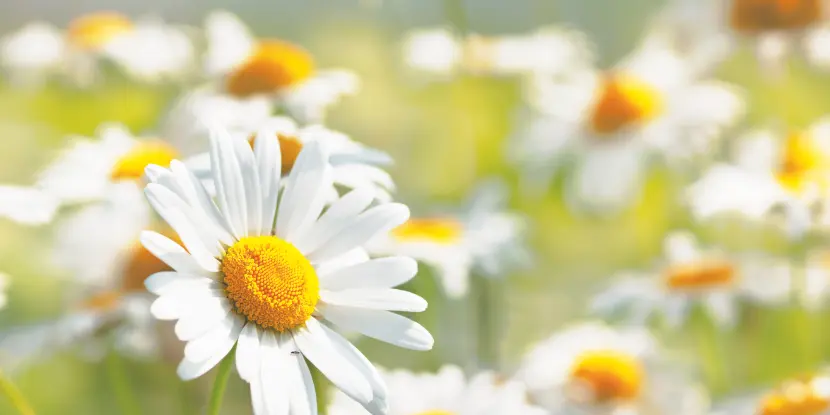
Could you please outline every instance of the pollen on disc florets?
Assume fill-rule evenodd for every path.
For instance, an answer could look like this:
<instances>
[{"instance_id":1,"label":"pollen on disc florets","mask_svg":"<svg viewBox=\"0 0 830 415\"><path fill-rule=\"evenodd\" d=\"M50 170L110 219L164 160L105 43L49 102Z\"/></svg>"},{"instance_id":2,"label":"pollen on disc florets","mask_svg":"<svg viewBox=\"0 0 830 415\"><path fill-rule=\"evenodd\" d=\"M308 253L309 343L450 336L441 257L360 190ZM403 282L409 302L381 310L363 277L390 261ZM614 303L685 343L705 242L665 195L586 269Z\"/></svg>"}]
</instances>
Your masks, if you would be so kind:
<instances>
[{"instance_id":1,"label":"pollen on disc florets","mask_svg":"<svg viewBox=\"0 0 830 415\"><path fill-rule=\"evenodd\" d=\"M110 175L113 180L139 180L144 174L145 168L149 165L153 164L163 167L168 167L172 161L178 157L178 152L172 145L160 140L146 140L137 144L119 159L112 168Z\"/></svg>"},{"instance_id":2,"label":"pollen on disc florets","mask_svg":"<svg viewBox=\"0 0 830 415\"><path fill-rule=\"evenodd\" d=\"M311 316L319 299L319 283L315 270L308 259L293 245L275 236L244 237L228 249L222 260L221 268L226 286L226 294L235 305L237 312L264 328L272 328L280 332L302 326Z\"/></svg>"},{"instance_id":3,"label":"pollen on disc florets","mask_svg":"<svg viewBox=\"0 0 830 415\"><path fill-rule=\"evenodd\" d=\"M274 39L262 40L250 56L237 68L227 75L226 86L229 93L238 97L247 97L258 94L278 92L284 88L295 85L311 77L315 69L314 61L311 55L304 49L288 42Z\"/></svg>"}]
</instances>

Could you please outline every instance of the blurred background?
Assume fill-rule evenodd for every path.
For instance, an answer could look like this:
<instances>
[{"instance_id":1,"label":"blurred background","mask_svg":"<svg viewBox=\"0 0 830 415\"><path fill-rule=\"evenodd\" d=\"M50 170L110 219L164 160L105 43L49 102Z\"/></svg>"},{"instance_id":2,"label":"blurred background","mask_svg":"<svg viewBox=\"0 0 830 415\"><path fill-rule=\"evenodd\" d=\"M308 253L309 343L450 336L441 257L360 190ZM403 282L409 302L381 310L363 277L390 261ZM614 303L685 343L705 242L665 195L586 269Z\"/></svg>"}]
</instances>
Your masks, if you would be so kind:
<instances>
[{"instance_id":1,"label":"blurred background","mask_svg":"<svg viewBox=\"0 0 830 415\"><path fill-rule=\"evenodd\" d=\"M550 23L583 30L595 45L601 66L611 65L638 45L643 29L665 3L657 0L510 0L432 0L190 1L98 1L5 0L0 15L0 33L13 31L37 19L62 27L77 15L111 9L133 17L154 16L198 28L209 11L219 8L235 12L257 35L287 39L308 48L321 67L345 67L360 75L362 90L331 108L326 125L369 145L388 151L397 162L390 170L399 188L397 197L417 211L428 212L431 206L462 203L481 179L501 176L510 188L509 208L527 216L534 267L506 276L504 305L496 310L498 343L494 351L498 369L512 371L527 348L569 322L588 316L588 302L617 270L649 268L660 257L664 235L675 229L691 229L704 241L739 249L760 247L772 253L788 251L787 240L771 229L747 229L723 224L695 225L680 203L678 185L660 165L651 168L643 195L635 205L609 217L572 212L562 199L560 178L542 197L527 197L518 191L518 173L508 165L504 153L521 107L521 78L463 74L433 82L413 82L402 56L401 41L410 30L464 24L470 32L493 36L529 31ZM24 185L59 152L69 134L92 136L100 122L121 121L134 132L153 131L181 87L136 83L112 73L105 80L85 89L51 81L44 88L17 88L0 80L0 182ZM830 355L830 310L793 317L797 310L743 305L741 323L733 329L721 329L695 312L689 329L676 333L657 327L655 332L669 351L703 379L716 398L751 390L819 367ZM209 390L210 376L184 384L177 379L173 362L125 358L120 365L86 359L65 351L37 361L15 374L15 381L41 414L119 414L109 371L127 371L143 414L198 414ZM785 74L772 83L763 76L750 49L746 46L717 69L720 78L746 89L748 108L745 125L778 124L794 128L804 127L826 113L830 100L828 76L793 58ZM63 271L49 262L53 226L28 227L3 220L0 224L0 265L12 278L8 307L0 316L0 328L50 319L62 311ZM430 299L430 310L415 317L436 335L436 350L426 353L407 352L370 340L360 340L359 346L380 365L433 371L446 362L466 365L465 347L476 349L473 329L468 343L447 334L447 321L476 323L476 312L469 303L443 299L429 268L424 266L410 288ZM246 413L250 405L247 386L232 376L225 406L226 413ZM0 414L14 413L0 398Z\"/></svg>"}]
</instances>

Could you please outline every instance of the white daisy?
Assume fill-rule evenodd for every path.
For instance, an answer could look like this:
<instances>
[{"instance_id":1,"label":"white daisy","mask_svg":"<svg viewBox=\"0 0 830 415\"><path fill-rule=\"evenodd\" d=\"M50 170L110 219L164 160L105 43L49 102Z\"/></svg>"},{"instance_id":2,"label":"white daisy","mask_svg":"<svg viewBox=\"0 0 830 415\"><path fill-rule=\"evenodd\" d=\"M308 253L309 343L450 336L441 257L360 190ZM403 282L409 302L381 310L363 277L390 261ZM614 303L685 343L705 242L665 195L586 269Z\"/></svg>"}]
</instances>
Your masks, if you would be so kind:
<instances>
[{"instance_id":1,"label":"white daisy","mask_svg":"<svg viewBox=\"0 0 830 415\"><path fill-rule=\"evenodd\" d=\"M605 316L616 317L623 316L634 323L643 324L657 313L661 313L670 327L676 328L684 323L693 306L699 304L705 308L716 322L725 326L735 325L738 315L738 299L744 298L765 303L779 303L787 300L791 285L791 270L787 261L752 255L737 256L729 255L716 249L701 250L691 233L675 232L666 237L664 244L664 258L655 268L647 272L624 272L619 279L592 301L593 310Z\"/></svg>"},{"instance_id":2,"label":"white daisy","mask_svg":"<svg viewBox=\"0 0 830 415\"><path fill-rule=\"evenodd\" d=\"M569 327L536 345L525 357L516 378L527 385L532 401L549 410L551 414L584 415L617 415L678 414L699 415L706 412L708 404L706 397L696 385L676 370L668 370L666 363L660 356L655 340L645 330L635 329L618 330L600 323L588 322Z\"/></svg>"},{"instance_id":3,"label":"white daisy","mask_svg":"<svg viewBox=\"0 0 830 415\"><path fill-rule=\"evenodd\" d=\"M503 277L514 268L528 265L530 255L523 243L526 226L524 219L520 215L504 211L506 192L503 187L493 184L484 184L476 193L462 212L413 218L402 225L372 241L369 246L370 253L382 255L390 254L410 256L434 267L447 295L451 297L461 297L468 293L470 274L474 272L487 277Z\"/></svg>"},{"instance_id":4,"label":"white daisy","mask_svg":"<svg viewBox=\"0 0 830 415\"><path fill-rule=\"evenodd\" d=\"M298 46L279 39L256 39L246 26L232 13L224 11L215 11L208 16L205 23L205 30L207 38L207 50L205 60L205 71L209 77L220 79L215 90L241 100L245 100L259 96L268 96L280 104L295 118L304 122L320 121L323 117L325 109L343 96L355 93L358 87L358 79L353 73L343 70L317 70L313 57L305 50Z\"/></svg>"},{"instance_id":5,"label":"white daisy","mask_svg":"<svg viewBox=\"0 0 830 415\"><path fill-rule=\"evenodd\" d=\"M480 373L467 380L460 368L453 366L445 366L436 373L413 373L405 370L389 371L381 371L381 376L388 385L390 406L388 415L498 415L504 414L517 415L545 415L545 410L528 404L524 386L517 381L499 379L496 374L489 372ZM327 411L328 415L363 415L368 413L341 392L337 392Z\"/></svg>"},{"instance_id":6,"label":"white daisy","mask_svg":"<svg viewBox=\"0 0 830 415\"><path fill-rule=\"evenodd\" d=\"M785 380L776 387L760 392L751 393L744 396L730 399L716 405L710 415L822 415L830 413L830 377L826 372Z\"/></svg>"},{"instance_id":7,"label":"white daisy","mask_svg":"<svg viewBox=\"0 0 830 415\"><path fill-rule=\"evenodd\" d=\"M369 260L361 245L379 233L386 232L407 220L410 211L402 204L384 204L367 209L373 200L371 191L358 188L332 204L321 216L332 174L321 148L313 142L302 149L285 185L281 186L281 157L274 131L264 131L251 146L220 131L211 135L211 160L217 193L215 205L200 182L178 161L171 162L170 170L151 165L146 172L151 181L146 190L150 203L177 233L186 248L155 232L143 233L142 244L176 271L158 273L146 280L147 289L158 296L150 311L161 320L176 320L176 335L188 344L177 374L186 381L205 374L236 347L236 366L241 377L250 384L255 413L316 413L316 396L305 358L317 366L337 387L375 413L386 412L386 389L375 369L362 354L332 327L353 331L406 348L428 351L434 340L422 326L391 311L419 312L427 307L425 300L413 294L390 288L411 279L417 271L416 262L406 257L394 257Z\"/></svg>"},{"instance_id":8,"label":"white daisy","mask_svg":"<svg viewBox=\"0 0 830 415\"><path fill-rule=\"evenodd\" d=\"M101 62L112 62L121 67L129 74L142 81L156 81L185 75L193 68L194 50L190 39L182 29L151 20L134 22L126 16L115 12L97 12L75 18L64 31L42 22L31 23L0 41L0 55L2 63L13 79L28 82L42 82L45 76L59 73L67 76L81 86L89 85L96 79Z\"/></svg>"},{"instance_id":9,"label":"white daisy","mask_svg":"<svg viewBox=\"0 0 830 415\"><path fill-rule=\"evenodd\" d=\"M421 29L410 32L403 41L403 53L406 63L412 68L438 75L444 76L459 72L499 75L511 75L536 73L555 74L568 72L588 66L593 59L591 49L580 32L551 27L539 29L532 33L509 36L491 37L476 35L459 38L451 30L444 28Z\"/></svg>"},{"instance_id":10,"label":"white daisy","mask_svg":"<svg viewBox=\"0 0 830 415\"><path fill-rule=\"evenodd\" d=\"M809 61L824 68L830 66L830 54L827 49L830 42L830 3L826 0L673 0L670 4L666 18L676 29L702 42L703 47L708 47L715 42L723 44L724 57L744 40L752 44L761 63L769 67L776 67L794 46L802 51Z\"/></svg>"},{"instance_id":11,"label":"white daisy","mask_svg":"<svg viewBox=\"0 0 830 415\"><path fill-rule=\"evenodd\" d=\"M647 161L656 156L670 162L670 166L689 166L691 161L711 153L721 130L736 121L743 113L743 101L731 86L702 78L703 64L680 55L661 32L648 37L638 50L608 71L590 70L564 77L537 76L526 91L531 108L527 124L520 128L507 151L522 170L525 187L539 192L547 189L555 173L571 160L575 166L566 181L566 199L575 207L597 212L616 211L636 201L643 183Z\"/></svg>"},{"instance_id":12,"label":"white daisy","mask_svg":"<svg viewBox=\"0 0 830 415\"><path fill-rule=\"evenodd\" d=\"M830 210L827 205L828 189L830 182L830 120L822 119L804 131L795 131L786 136L774 130L759 130L748 133L736 140L731 157L731 163L722 163L712 166L701 179L688 189L688 202L693 214L701 220L724 214L737 214L752 220L767 220L783 214L783 228L792 238L800 238L813 229L825 229L830 223Z\"/></svg>"}]
</instances>

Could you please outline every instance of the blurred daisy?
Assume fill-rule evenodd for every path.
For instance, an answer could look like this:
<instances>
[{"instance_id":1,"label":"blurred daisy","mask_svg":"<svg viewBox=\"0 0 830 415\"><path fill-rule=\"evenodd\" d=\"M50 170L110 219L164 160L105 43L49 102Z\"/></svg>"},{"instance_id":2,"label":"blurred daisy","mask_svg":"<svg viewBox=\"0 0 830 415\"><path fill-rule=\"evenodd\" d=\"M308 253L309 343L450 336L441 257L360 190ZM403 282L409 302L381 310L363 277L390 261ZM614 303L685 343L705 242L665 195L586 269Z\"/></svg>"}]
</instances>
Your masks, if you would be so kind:
<instances>
[{"instance_id":1,"label":"blurred daisy","mask_svg":"<svg viewBox=\"0 0 830 415\"><path fill-rule=\"evenodd\" d=\"M205 70L209 77L221 80L216 90L241 100L262 96L270 97L285 108L293 117L304 122L320 121L323 117L325 109L345 95L353 94L358 89L358 79L353 73L343 70L318 70L311 54L297 45L279 39L256 39L245 25L232 13L224 11L215 11L208 16L205 23L207 46Z\"/></svg>"},{"instance_id":2,"label":"blurred daisy","mask_svg":"<svg viewBox=\"0 0 830 415\"><path fill-rule=\"evenodd\" d=\"M415 30L407 35L403 44L403 53L406 63L412 68L438 75L449 75L456 72L468 72L480 74L510 75L536 73L557 74L585 68L593 59L591 50L582 34L574 31L557 28L543 28L531 33L511 36L489 37L474 35L462 39L457 37L451 30L443 28Z\"/></svg>"},{"instance_id":3,"label":"blurred daisy","mask_svg":"<svg viewBox=\"0 0 830 415\"><path fill-rule=\"evenodd\" d=\"M151 212L140 189L129 184L111 187L105 200L84 207L56 225L54 254L55 265L69 274L71 285L66 291L66 308L60 317L50 320L4 330L0 334L0 360L10 366L18 366L67 348L78 347L83 355L96 358L112 344L120 351L133 356L149 356L157 351L156 323L150 313L151 298L144 288L144 280L152 274L171 269L141 246L139 237L142 230L153 226Z\"/></svg>"},{"instance_id":4,"label":"blurred daisy","mask_svg":"<svg viewBox=\"0 0 830 415\"><path fill-rule=\"evenodd\" d=\"M402 370L388 372L382 371L381 376L388 386L390 406L386 414L391 415L480 415L499 414L522 415L546 415L545 410L528 404L524 387L520 382L499 379L494 373L487 372L478 374L467 381L460 368L453 366L445 366L436 373L414 373ZM369 413L341 392L337 392L327 411L328 415L363 415Z\"/></svg>"},{"instance_id":5,"label":"blurred daisy","mask_svg":"<svg viewBox=\"0 0 830 415\"><path fill-rule=\"evenodd\" d=\"M547 409L553 414L612 414L617 415L678 414L700 415L707 412L708 401L703 393L688 379L676 369L667 369L666 362L661 359L655 340L643 329L615 329L600 323L588 322L569 327L536 345L525 357L516 375L517 379L527 385L532 401Z\"/></svg>"},{"instance_id":6,"label":"blurred daisy","mask_svg":"<svg viewBox=\"0 0 830 415\"><path fill-rule=\"evenodd\" d=\"M250 384L255 413L317 413L315 391L305 358L318 367L338 388L376 414L387 411L386 387L371 363L332 327L357 332L407 349L430 350L433 338L421 325L391 311L420 312L428 306L420 296L391 288L410 280L418 270L415 262L403 256L370 260L361 246L369 239L406 221L410 211L402 204L384 204L370 208L372 192L359 188L336 201L322 214L332 174L321 148L313 143L303 147L283 187L278 140L256 140L253 147L218 130L211 137L211 160L217 193L215 205L201 184L179 161L172 162L170 170L155 166L148 168L147 196L152 206L178 234L185 247L155 232L143 233L143 246L176 270L152 275L144 285L158 297L150 308L156 319L176 321L176 335L188 344L177 374L185 381L202 376L235 349L238 374Z\"/></svg>"},{"instance_id":7,"label":"blurred daisy","mask_svg":"<svg viewBox=\"0 0 830 415\"><path fill-rule=\"evenodd\" d=\"M647 272L627 272L622 274L619 279L592 301L592 310L610 318L618 318L621 314L633 323L643 324L653 315L661 313L670 327L677 328L685 322L693 306L700 303L714 320L725 327L734 325L738 316L738 299L745 298L764 303L774 303L786 300L791 288L791 271L787 261L748 255L744 257L731 256L715 249L701 249L692 235L685 232L674 232L666 237L664 244L664 258L655 268Z\"/></svg>"},{"instance_id":8,"label":"blurred daisy","mask_svg":"<svg viewBox=\"0 0 830 415\"><path fill-rule=\"evenodd\" d=\"M721 130L736 121L743 112L742 98L731 86L719 82L701 79L704 64L685 58L671 48L661 33L651 35L636 52L608 71L591 70L562 78L543 76L535 77L527 93L532 110L527 123L517 134L508 151L523 173L524 184L528 189L542 191L548 188L555 173L569 160L573 161L574 169L566 181L566 198L575 208L604 213L619 210L637 200L649 160L656 156L671 162L672 166L690 166L688 162L711 153Z\"/></svg>"},{"instance_id":9,"label":"blurred daisy","mask_svg":"<svg viewBox=\"0 0 830 415\"><path fill-rule=\"evenodd\" d=\"M126 16L115 12L97 12L81 16L70 22L66 30L62 31L48 24L40 22L31 23L0 41L0 55L3 64L13 79L29 82L42 81L43 76L59 73L67 75L76 83L83 86L92 83L98 74L101 63L111 62L119 66L136 79L144 81L156 81L185 74L193 68L194 52L191 41L183 30L155 21L134 22Z\"/></svg>"},{"instance_id":10,"label":"blurred daisy","mask_svg":"<svg viewBox=\"0 0 830 415\"><path fill-rule=\"evenodd\" d=\"M776 387L763 392L750 394L746 396L732 399L717 405L711 415L788 415L792 414L803 415L821 415L830 413L830 377L825 373L819 373L812 375L786 380Z\"/></svg>"},{"instance_id":11,"label":"blurred daisy","mask_svg":"<svg viewBox=\"0 0 830 415\"><path fill-rule=\"evenodd\" d=\"M730 164L722 163L712 166L688 191L688 202L693 213L700 220L723 214L735 214L754 220L781 218L780 222L790 237L799 238L812 229L825 229L830 223L830 210L827 205L828 189L830 182L830 120L822 119L804 131L793 131L787 137L774 130L759 130L748 133L736 140Z\"/></svg>"},{"instance_id":12,"label":"blurred daisy","mask_svg":"<svg viewBox=\"0 0 830 415\"><path fill-rule=\"evenodd\" d=\"M514 268L525 266L530 262L529 253L523 243L526 225L521 216L505 211L506 189L492 182L481 186L468 203L467 207L458 213L413 218L390 232L372 241L369 248L371 254L407 255L434 267L447 295L455 298L464 296L468 293L470 274L474 272L486 277L503 277Z\"/></svg>"},{"instance_id":13,"label":"blurred daisy","mask_svg":"<svg viewBox=\"0 0 830 415\"><path fill-rule=\"evenodd\" d=\"M680 30L688 31L694 37L724 43L727 50L734 47L741 41L746 40L753 44L759 59L763 64L777 66L793 46L799 48L812 63L825 67L830 66L830 19L830 4L824 0L675 0L670 4L669 19L674 22Z\"/></svg>"}]
</instances>

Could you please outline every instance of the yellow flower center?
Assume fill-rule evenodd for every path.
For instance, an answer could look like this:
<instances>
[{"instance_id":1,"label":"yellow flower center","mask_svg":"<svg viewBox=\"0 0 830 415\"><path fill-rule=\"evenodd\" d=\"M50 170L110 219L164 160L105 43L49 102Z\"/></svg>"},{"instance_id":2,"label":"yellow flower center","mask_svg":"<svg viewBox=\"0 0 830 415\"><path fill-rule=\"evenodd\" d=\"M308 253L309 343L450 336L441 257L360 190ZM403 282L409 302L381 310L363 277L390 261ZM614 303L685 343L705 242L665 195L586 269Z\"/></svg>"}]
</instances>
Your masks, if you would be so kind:
<instances>
[{"instance_id":1,"label":"yellow flower center","mask_svg":"<svg viewBox=\"0 0 830 415\"><path fill-rule=\"evenodd\" d=\"M393 238L403 242L422 242L424 241L442 244L451 244L458 241L461 236L463 228L462 224L457 220L450 218L412 218L392 231Z\"/></svg>"},{"instance_id":2,"label":"yellow flower center","mask_svg":"<svg viewBox=\"0 0 830 415\"><path fill-rule=\"evenodd\" d=\"M800 133L793 133L788 138L784 147L781 163L776 174L779 183L786 189L797 194L811 188L824 191L830 187L828 180L830 176L830 158L808 134Z\"/></svg>"},{"instance_id":3,"label":"yellow flower center","mask_svg":"<svg viewBox=\"0 0 830 415\"><path fill-rule=\"evenodd\" d=\"M577 358L571 370L571 380L578 386L584 387L589 391L594 402L604 402L624 400L629 400L637 397L641 391L644 375L640 362L635 357L616 351L608 350L587 352Z\"/></svg>"},{"instance_id":4,"label":"yellow flower center","mask_svg":"<svg viewBox=\"0 0 830 415\"><path fill-rule=\"evenodd\" d=\"M631 126L644 123L658 116L663 111L663 98L658 90L644 81L626 74L615 74L606 77L596 98L592 112L590 121L592 129L597 133L604 134L611 134Z\"/></svg>"},{"instance_id":5,"label":"yellow flower center","mask_svg":"<svg viewBox=\"0 0 830 415\"><path fill-rule=\"evenodd\" d=\"M85 299L77 304L77 308L84 311L95 311L102 312L114 310L120 303L124 293L119 291L109 290L111 291L103 291L95 294Z\"/></svg>"},{"instance_id":6,"label":"yellow flower center","mask_svg":"<svg viewBox=\"0 0 830 415\"><path fill-rule=\"evenodd\" d=\"M229 93L239 97L246 97L258 94L276 92L282 89L299 83L309 78L314 72L314 62L312 56L305 50L293 44L278 40L262 40L254 52L248 57L246 61L229 74L226 81L226 86Z\"/></svg>"},{"instance_id":7,"label":"yellow flower center","mask_svg":"<svg viewBox=\"0 0 830 415\"><path fill-rule=\"evenodd\" d=\"M161 141L154 140L152 141L144 141L137 144L126 154L119 159L115 164L110 175L113 180L138 180L143 177L145 168L151 164L168 167L171 161L178 157L178 151L170 145Z\"/></svg>"},{"instance_id":8,"label":"yellow flower center","mask_svg":"<svg viewBox=\"0 0 830 415\"><path fill-rule=\"evenodd\" d=\"M751 35L766 31L803 29L819 21L822 16L822 0L732 0L730 15L730 26L738 32Z\"/></svg>"},{"instance_id":9,"label":"yellow flower center","mask_svg":"<svg viewBox=\"0 0 830 415\"><path fill-rule=\"evenodd\" d=\"M277 138L279 142L281 154L281 174L286 175L290 172L294 165L299 154L303 147L302 141L298 138L293 136L281 134L277 134ZM252 135L249 139L249 142L253 148L256 137Z\"/></svg>"},{"instance_id":10,"label":"yellow flower center","mask_svg":"<svg viewBox=\"0 0 830 415\"><path fill-rule=\"evenodd\" d=\"M314 311L319 298L319 282L314 268L295 246L274 236L262 236L242 238L227 250L221 265L228 298L234 302L237 311L263 328L273 328L280 332L304 325Z\"/></svg>"},{"instance_id":11,"label":"yellow flower center","mask_svg":"<svg viewBox=\"0 0 830 415\"><path fill-rule=\"evenodd\" d=\"M67 37L69 42L77 47L82 49L93 50L101 48L112 39L133 29L133 23L125 16L115 12L98 12L79 17L70 23L67 30Z\"/></svg>"},{"instance_id":12,"label":"yellow flower center","mask_svg":"<svg viewBox=\"0 0 830 415\"><path fill-rule=\"evenodd\" d=\"M674 265L669 267L665 272L665 281L668 288L674 290L694 290L714 288L730 285L735 280L736 272L734 266L730 263L723 260L705 260L699 262Z\"/></svg>"},{"instance_id":13,"label":"yellow flower center","mask_svg":"<svg viewBox=\"0 0 830 415\"><path fill-rule=\"evenodd\" d=\"M817 415L825 413L830 407L830 398L824 393L816 390L814 383L816 379L794 380L786 382L776 389L772 391L762 398L758 412L759 415Z\"/></svg>"}]
</instances>

